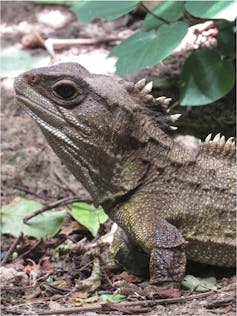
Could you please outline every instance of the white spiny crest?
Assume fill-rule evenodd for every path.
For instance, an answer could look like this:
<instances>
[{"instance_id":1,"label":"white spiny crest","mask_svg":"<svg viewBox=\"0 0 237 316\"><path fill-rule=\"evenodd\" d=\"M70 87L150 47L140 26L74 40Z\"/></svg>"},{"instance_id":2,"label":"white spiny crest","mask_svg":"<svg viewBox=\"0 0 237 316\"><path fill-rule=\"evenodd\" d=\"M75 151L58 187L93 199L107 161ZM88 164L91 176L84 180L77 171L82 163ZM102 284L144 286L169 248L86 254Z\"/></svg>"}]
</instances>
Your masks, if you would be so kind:
<instances>
[{"instance_id":1,"label":"white spiny crest","mask_svg":"<svg viewBox=\"0 0 237 316\"><path fill-rule=\"evenodd\" d=\"M205 143L214 144L218 145L223 146L226 148L234 147L235 145L234 137L231 137L226 140L225 137L226 136L221 136L221 135L219 132L211 141L212 135L212 133L210 133L206 138L204 142Z\"/></svg>"},{"instance_id":2,"label":"white spiny crest","mask_svg":"<svg viewBox=\"0 0 237 316\"><path fill-rule=\"evenodd\" d=\"M235 144L234 139L234 137L230 137L226 142L226 145L230 145Z\"/></svg>"},{"instance_id":3,"label":"white spiny crest","mask_svg":"<svg viewBox=\"0 0 237 316\"><path fill-rule=\"evenodd\" d=\"M131 88L130 84L127 88L127 90L138 97L140 97L144 104L147 104L148 108L150 106L160 106L164 109L160 112L163 113L164 110L167 111L167 107L168 107L172 99L173 98L167 98L166 96L162 96L157 98L154 98L150 93L152 89L153 83L152 81L146 84L146 79L144 78L135 83L132 88ZM170 121L170 122L174 123L180 118L181 114L174 114L167 117ZM170 131L171 130L177 130L177 127L173 126L169 126Z\"/></svg>"},{"instance_id":4,"label":"white spiny crest","mask_svg":"<svg viewBox=\"0 0 237 316\"><path fill-rule=\"evenodd\" d=\"M159 102L162 103L164 102L165 99L166 101L166 97L164 96L162 96L155 99Z\"/></svg>"},{"instance_id":5,"label":"white spiny crest","mask_svg":"<svg viewBox=\"0 0 237 316\"><path fill-rule=\"evenodd\" d=\"M143 99L145 103L152 102L154 99L152 95L150 94L148 94L144 96Z\"/></svg>"},{"instance_id":6,"label":"white spiny crest","mask_svg":"<svg viewBox=\"0 0 237 316\"><path fill-rule=\"evenodd\" d=\"M204 142L207 143L211 140L212 134L211 132L206 138Z\"/></svg>"},{"instance_id":7,"label":"white spiny crest","mask_svg":"<svg viewBox=\"0 0 237 316\"><path fill-rule=\"evenodd\" d=\"M172 114L174 115L170 115L170 118L173 123L177 121L181 116L183 114Z\"/></svg>"},{"instance_id":8,"label":"white spiny crest","mask_svg":"<svg viewBox=\"0 0 237 316\"><path fill-rule=\"evenodd\" d=\"M225 136L222 136L220 139L219 143L222 145L226 144L225 143Z\"/></svg>"},{"instance_id":9,"label":"white spiny crest","mask_svg":"<svg viewBox=\"0 0 237 316\"><path fill-rule=\"evenodd\" d=\"M147 94L151 92L153 86L153 82L151 80L150 82L146 84L142 91L143 92Z\"/></svg>"},{"instance_id":10,"label":"white spiny crest","mask_svg":"<svg viewBox=\"0 0 237 316\"><path fill-rule=\"evenodd\" d=\"M218 143L220 141L221 135L219 132L213 139L213 143L214 142Z\"/></svg>"},{"instance_id":11,"label":"white spiny crest","mask_svg":"<svg viewBox=\"0 0 237 316\"><path fill-rule=\"evenodd\" d=\"M141 90L145 87L146 83L146 79L144 78L140 80L135 84L134 88L137 90Z\"/></svg>"},{"instance_id":12,"label":"white spiny crest","mask_svg":"<svg viewBox=\"0 0 237 316\"><path fill-rule=\"evenodd\" d=\"M159 103L157 104L161 104L163 107L167 108L170 103L172 99L173 98L168 98L164 96L162 96L155 99L155 101Z\"/></svg>"},{"instance_id":13,"label":"white spiny crest","mask_svg":"<svg viewBox=\"0 0 237 316\"><path fill-rule=\"evenodd\" d=\"M172 99L173 98L167 98L163 101L163 105L164 103L167 107L169 105Z\"/></svg>"}]
</instances>

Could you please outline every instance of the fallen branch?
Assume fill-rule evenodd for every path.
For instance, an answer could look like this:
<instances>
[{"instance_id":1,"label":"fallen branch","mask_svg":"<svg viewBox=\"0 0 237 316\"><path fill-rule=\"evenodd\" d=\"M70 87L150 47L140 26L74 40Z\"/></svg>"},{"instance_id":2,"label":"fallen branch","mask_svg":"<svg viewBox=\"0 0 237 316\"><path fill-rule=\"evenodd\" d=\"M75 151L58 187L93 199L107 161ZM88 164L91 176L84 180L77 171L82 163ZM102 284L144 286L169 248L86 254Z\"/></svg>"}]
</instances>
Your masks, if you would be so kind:
<instances>
[{"instance_id":1,"label":"fallen branch","mask_svg":"<svg viewBox=\"0 0 237 316\"><path fill-rule=\"evenodd\" d=\"M55 57L55 53L54 51L55 49L59 49L66 46L91 45L97 45L104 44L116 41L121 41L122 39L118 37L108 37L106 38L93 39L91 38L69 39L64 39L48 38L48 39L44 41L44 45L51 57Z\"/></svg>"},{"instance_id":2,"label":"fallen branch","mask_svg":"<svg viewBox=\"0 0 237 316\"><path fill-rule=\"evenodd\" d=\"M24 192L28 194L34 195L36 197L42 199L42 196L41 196L35 192L24 186L20 184L17 184L13 186L14 189Z\"/></svg>"},{"instance_id":3,"label":"fallen branch","mask_svg":"<svg viewBox=\"0 0 237 316\"><path fill-rule=\"evenodd\" d=\"M46 211L53 209L53 208L76 202L80 202L91 203L91 200L89 199L80 199L79 197L75 197L71 198L65 198L58 201L54 202L39 209L31 213L24 217L23 222L26 223L32 218Z\"/></svg>"},{"instance_id":4,"label":"fallen branch","mask_svg":"<svg viewBox=\"0 0 237 316\"><path fill-rule=\"evenodd\" d=\"M208 309L213 309L221 307L225 307L232 304L232 303L235 302L235 298L236 299L235 295L230 295L232 296L228 296L223 298L219 298L206 303L205 306Z\"/></svg>"},{"instance_id":5,"label":"fallen branch","mask_svg":"<svg viewBox=\"0 0 237 316\"><path fill-rule=\"evenodd\" d=\"M55 57L55 53L54 50L62 48L66 46L95 45L105 44L113 42L121 41L124 39L122 38L113 36L109 36L106 38L85 38L67 39L63 39L51 38L45 39L45 37L43 33L37 30L33 30L28 34L24 35L22 39L22 44L23 48L45 47L50 56L53 58Z\"/></svg>"},{"instance_id":6,"label":"fallen branch","mask_svg":"<svg viewBox=\"0 0 237 316\"><path fill-rule=\"evenodd\" d=\"M186 297L172 298L163 299L149 300L139 301L124 303L116 304L118 303L107 303L99 304L96 306L78 307L76 308L62 309L51 311L47 311L41 312L37 315L58 315L63 314L67 315L75 313L85 312L92 311L108 311L108 307L111 310L115 309L116 310L120 307L140 306L138 305L147 306L153 306L159 304L163 305L176 303L185 302L189 300L197 299L206 297L214 293L215 292L211 291L209 292L208 292L192 295Z\"/></svg>"}]
</instances>

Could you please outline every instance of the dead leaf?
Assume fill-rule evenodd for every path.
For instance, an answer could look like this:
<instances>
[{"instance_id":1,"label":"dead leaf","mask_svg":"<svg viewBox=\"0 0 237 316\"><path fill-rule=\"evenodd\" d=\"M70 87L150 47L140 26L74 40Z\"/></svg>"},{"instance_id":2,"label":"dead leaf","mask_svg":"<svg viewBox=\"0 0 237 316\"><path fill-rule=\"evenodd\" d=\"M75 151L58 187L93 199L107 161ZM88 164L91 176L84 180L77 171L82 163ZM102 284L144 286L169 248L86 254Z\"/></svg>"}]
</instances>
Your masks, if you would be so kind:
<instances>
[{"instance_id":1,"label":"dead leaf","mask_svg":"<svg viewBox=\"0 0 237 316\"><path fill-rule=\"evenodd\" d=\"M72 221L68 224L65 226L63 226L60 232L60 234L68 236L72 234L73 232L78 231L83 229L84 230L86 229L81 226L83 225L81 225L76 221L74 220Z\"/></svg>"},{"instance_id":2,"label":"dead leaf","mask_svg":"<svg viewBox=\"0 0 237 316\"><path fill-rule=\"evenodd\" d=\"M26 266L25 267L23 271L25 273L28 275L30 275L31 271L36 270L40 270L40 268L39 264L37 264L32 260L30 259L26 260L32 263L30 264L29 264Z\"/></svg>"},{"instance_id":3,"label":"dead leaf","mask_svg":"<svg viewBox=\"0 0 237 316\"><path fill-rule=\"evenodd\" d=\"M234 307L230 304L231 305L226 306L223 312L225 314L229 313L233 308Z\"/></svg>"},{"instance_id":4,"label":"dead leaf","mask_svg":"<svg viewBox=\"0 0 237 316\"><path fill-rule=\"evenodd\" d=\"M75 291L77 292L73 292L71 295L71 298L76 301L79 297L79 299L84 299L88 298L88 292L84 291Z\"/></svg>"},{"instance_id":5,"label":"dead leaf","mask_svg":"<svg viewBox=\"0 0 237 316\"><path fill-rule=\"evenodd\" d=\"M157 295L161 298L176 298L181 297L181 291L177 288L171 288L169 289L158 290L157 292Z\"/></svg>"},{"instance_id":6,"label":"dead leaf","mask_svg":"<svg viewBox=\"0 0 237 316\"><path fill-rule=\"evenodd\" d=\"M76 306L85 306L90 305L91 307L91 303L93 306L93 303L98 302L99 298L98 295L93 295L95 296L88 297L84 299L83 298L79 298L79 297L74 300Z\"/></svg>"},{"instance_id":7,"label":"dead leaf","mask_svg":"<svg viewBox=\"0 0 237 316\"><path fill-rule=\"evenodd\" d=\"M132 274L129 274L129 273L125 271L118 275L115 275L112 277L112 281L113 283L120 280L124 280L130 283L137 283L142 281L142 278L139 277Z\"/></svg>"},{"instance_id":8,"label":"dead leaf","mask_svg":"<svg viewBox=\"0 0 237 316\"><path fill-rule=\"evenodd\" d=\"M41 269L45 271L49 271L53 269L53 267L52 262L51 262L47 259L45 260L41 263Z\"/></svg>"}]
</instances>

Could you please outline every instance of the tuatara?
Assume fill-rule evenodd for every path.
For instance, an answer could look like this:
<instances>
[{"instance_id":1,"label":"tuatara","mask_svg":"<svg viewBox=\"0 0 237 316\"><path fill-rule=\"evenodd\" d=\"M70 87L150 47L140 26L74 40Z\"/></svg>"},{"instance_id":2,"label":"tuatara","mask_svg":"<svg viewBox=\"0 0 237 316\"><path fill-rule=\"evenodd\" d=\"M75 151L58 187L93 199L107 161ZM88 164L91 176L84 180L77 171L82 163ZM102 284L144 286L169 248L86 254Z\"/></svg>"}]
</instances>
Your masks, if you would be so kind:
<instances>
[{"instance_id":1,"label":"tuatara","mask_svg":"<svg viewBox=\"0 0 237 316\"><path fill-rule=\"evenodd\" d=\"M180 115L167 115L165 108L171 100L165 97L154 98L150 93L152 85L141 80L135 84L124 80L103 75L93 75L80 65L75 63L63 63L53 66L31 70L17 77L15 84L17 100L37 123L51 146L63 162L90 193L96 205L102 205L108 216L122 228L119 234L118 242L114 244L115 254L119 252L119 245L127 247L129 260L137 260L137 255L142 250L149 258L150 284L178 285L185 274L186 258L197 262L229 267L235 266L235 184L236 180L235 149L233 138L227 140L219 134L214 137L209 136L194 149L190 149L174 141L166 132L175 128L172 124Z\"/></svg>"}]
</instances>

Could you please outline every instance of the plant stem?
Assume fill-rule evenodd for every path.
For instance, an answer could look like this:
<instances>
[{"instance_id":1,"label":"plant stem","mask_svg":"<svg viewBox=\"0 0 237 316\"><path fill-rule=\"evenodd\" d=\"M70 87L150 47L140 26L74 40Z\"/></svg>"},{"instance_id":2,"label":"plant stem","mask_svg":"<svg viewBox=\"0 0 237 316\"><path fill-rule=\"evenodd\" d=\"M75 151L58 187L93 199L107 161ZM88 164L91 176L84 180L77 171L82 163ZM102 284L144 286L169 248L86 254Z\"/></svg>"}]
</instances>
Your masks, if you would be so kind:
<instances>
[{"instance_id":1,"label":"plant stem","mask_svg":"<svg viewBox=\"0 0 237 316\"><path fill-rule=\"evenodd\" d=\"M157 15L152 11L147 8L142 2L141 4L140 4L143 9L149 14L151 15L155 18L167 24L171 23L170 22L161 17Z\"/></svg>"}]
</instances>

